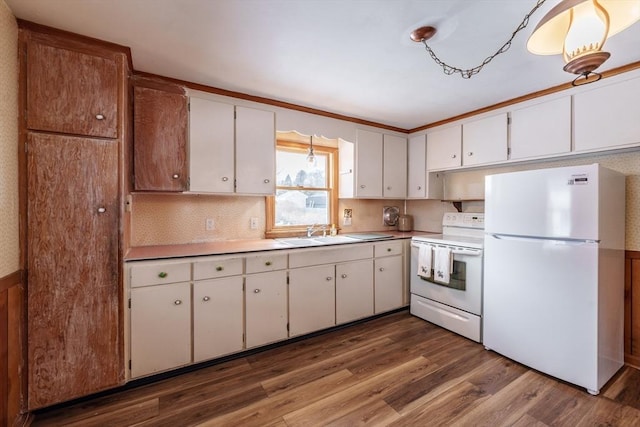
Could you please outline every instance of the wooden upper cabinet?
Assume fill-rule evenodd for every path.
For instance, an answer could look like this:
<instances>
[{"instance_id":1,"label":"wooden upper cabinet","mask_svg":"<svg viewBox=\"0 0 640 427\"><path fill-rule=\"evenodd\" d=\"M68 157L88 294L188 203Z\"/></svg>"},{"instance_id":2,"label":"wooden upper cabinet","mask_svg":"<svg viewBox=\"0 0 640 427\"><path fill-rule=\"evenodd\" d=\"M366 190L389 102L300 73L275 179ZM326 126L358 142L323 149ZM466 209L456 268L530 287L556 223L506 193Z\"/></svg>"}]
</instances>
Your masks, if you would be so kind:
<instances>
[{"instance_id":1,"label":"wooden upper cabinet","mask_svg":"<svg viewBox=\"0 0 640 427\"><path fill-rule=\"evenodd\" d=\"M188 176L187 153L187 137L188 115L187 98L184 94L136 85L134 89L134 189L140 191L186 191Z\"/></svg>"},{"instance_id":2,"label":"wooden upper cabinet","mask_svg":"<svg viewBox=\"0 0 640 427\"><path fill-rule=\"evenodd\" d=\"M119 66L115 59L84 53L77 51L45 44L37 41L31 41L27 48L26 72L27 94L27 127L32 130L49 131L70 134L113 138L117 138L118 122L118 86Z\"/></svg>"}]
</instances>

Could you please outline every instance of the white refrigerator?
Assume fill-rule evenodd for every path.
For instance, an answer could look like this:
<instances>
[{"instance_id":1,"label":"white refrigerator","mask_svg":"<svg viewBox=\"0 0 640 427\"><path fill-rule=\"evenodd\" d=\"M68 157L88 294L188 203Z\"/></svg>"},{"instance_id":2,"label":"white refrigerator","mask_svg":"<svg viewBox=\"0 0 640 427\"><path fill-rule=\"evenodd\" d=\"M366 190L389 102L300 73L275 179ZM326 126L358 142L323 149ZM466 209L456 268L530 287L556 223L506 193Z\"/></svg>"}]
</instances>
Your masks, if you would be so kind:
<instances>
[{"instance_id":1,"label":"white refrigerator","mask_svg":"<svg viewBox=\"0 0 640 427\"><path fill-rule=\"evenodd\" d=\"M624 363L623 345L625 210L625 176L594 163L589 165L507 173L487 176L485 183L485 225L483 319L483 343L485 347L532 368L573 384L586 388L589 393L596 394Z\"/></svg>"}]
</instances>

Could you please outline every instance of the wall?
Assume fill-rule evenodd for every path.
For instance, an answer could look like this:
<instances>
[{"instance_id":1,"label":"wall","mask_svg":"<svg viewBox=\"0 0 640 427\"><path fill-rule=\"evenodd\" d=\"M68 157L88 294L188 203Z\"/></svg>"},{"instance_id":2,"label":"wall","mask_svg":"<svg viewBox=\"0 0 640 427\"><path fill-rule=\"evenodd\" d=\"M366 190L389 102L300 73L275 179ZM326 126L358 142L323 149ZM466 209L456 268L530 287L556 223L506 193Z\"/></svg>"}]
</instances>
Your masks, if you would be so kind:
<instances>
[{"instance_id":1,"label":"wall","mask_svg":"<svg viewBox=\"0 0 640 427\"><path fill-rule=\"evenodd\" d=\"M0 100L0 164L0 278L19 270L18 199L18 82L17 25L15 19L4 0L0 0Z\"/></svg>"},{"instance_id":2,"label":"wall","mask_svg":"<svg viewBox=\"0 0 640 427\"><path fill-rule=\"evenodd\" d=\"M484 176L497 173L503 173L515 171L598 163L605 167L618 171L626 175L626 250L640 251L640 150L622 153L614 154L582 156L578 158L569 158L517 165L513 165L463 172L450 172L445 174L445 197L457 198L457 194L452 194L452 187L455 187L455 192L464 191L472 191L471 198L484 197Z\"/></svg>"}]
</instances>

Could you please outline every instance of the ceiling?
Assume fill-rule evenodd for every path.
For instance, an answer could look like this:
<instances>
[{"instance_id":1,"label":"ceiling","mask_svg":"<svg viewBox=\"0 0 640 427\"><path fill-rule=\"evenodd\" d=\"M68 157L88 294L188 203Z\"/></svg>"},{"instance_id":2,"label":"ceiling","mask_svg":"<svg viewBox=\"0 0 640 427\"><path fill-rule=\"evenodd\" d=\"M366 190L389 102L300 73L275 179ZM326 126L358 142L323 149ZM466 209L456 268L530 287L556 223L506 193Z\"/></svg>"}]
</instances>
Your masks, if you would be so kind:
<instances>
[{"instance_id":1,"label":"ceiling","mask_svg":"<svg viewBox=\"0 0 640 427\"><path fill-rule=\"evenodd\" d=\"M575 77L563 71L562 56L536 56L526 51L526 40L539 20L559 1L547 0L532 17L529 26L517 35L509 51L497 57L469 80L456 75L446 76L428 55L423 45L409 40L412 29L428 24L438 28L438 33L428 44L445 63L461 68L473 68L506 42L525 16L536 4L536 0L141 0L4 0L18 18L131 47L134 66L137 70L349 116L403 129L411 129L571 81ZM598 72L640 61L640 23L607 40L605 48L612 56Z\"/></svg>"}]
</instances>

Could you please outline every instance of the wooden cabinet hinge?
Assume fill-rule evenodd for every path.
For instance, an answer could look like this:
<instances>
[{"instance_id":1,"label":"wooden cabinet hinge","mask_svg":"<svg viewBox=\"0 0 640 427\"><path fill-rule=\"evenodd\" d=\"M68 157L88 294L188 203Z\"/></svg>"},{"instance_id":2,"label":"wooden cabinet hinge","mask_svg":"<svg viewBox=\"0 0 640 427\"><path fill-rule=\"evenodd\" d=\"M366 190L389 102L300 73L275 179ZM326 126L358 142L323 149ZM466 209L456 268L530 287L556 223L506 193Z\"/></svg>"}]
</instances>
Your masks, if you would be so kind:
<instances>
[{"instance_id":1,"label":"wooden cabinet hinge","mask_svg":"<svg viewBox=\"0 0 640 427\"><path fill-rule=\"evenodd\" d=\"M131 298L129 298L128 301L128 308L131 308Z\"/></svg>"},{"instance_id":2,"label":"wooden cabinet hinge","mask_svg":"<svg viewBox=\"0 0 640 427\"><path fill-rule=\"evenodd\" d=\"M507 155L510 156L511 154L511 147L507 147Z\"/></svg>"},{"instance_id":3,"label":"wooden cabinet hinge","mask_svg":"<svg viewBox=\"0 0 640 427\"><path fill-rule=\"evenodd\" d=\"M507 125L510 125L512 123L512 119L509 115L507 118Z\"/></svg>"},{"instance_id":4,"label":"wooden cabinet hinge","mask_svg":"<svg viewBox=\"0 0 640 427\"><path fill-rule=\"evenodd\" d=\"M129 359L128 364L129 370L133 369L132 368L132 363L131 359Z\"/></svg>"}]
</instances>

